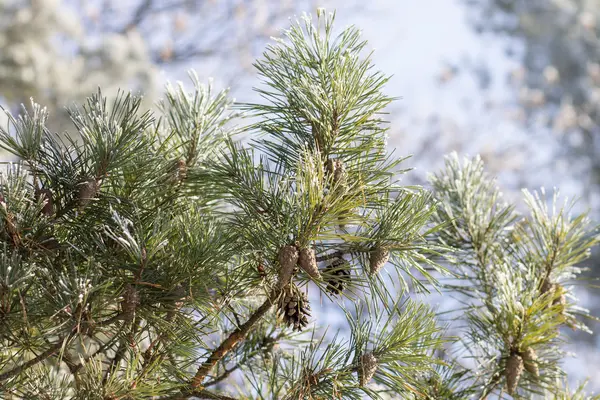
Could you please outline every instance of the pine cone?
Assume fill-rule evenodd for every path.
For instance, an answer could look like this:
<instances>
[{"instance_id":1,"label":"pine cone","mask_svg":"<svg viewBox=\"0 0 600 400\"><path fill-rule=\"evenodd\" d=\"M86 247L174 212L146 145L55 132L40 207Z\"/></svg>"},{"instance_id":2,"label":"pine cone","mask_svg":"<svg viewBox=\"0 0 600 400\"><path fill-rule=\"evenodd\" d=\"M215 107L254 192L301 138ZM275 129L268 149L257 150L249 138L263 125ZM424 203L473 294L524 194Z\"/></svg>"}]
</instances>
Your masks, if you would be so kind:
<instances>
[{"instance_id":1,"label":"pine cone","mask_svg":"<svg viewBox=\"0 0 600 400\"><path fill-rule=\"evenodd\" d=\"M349 263L342 257L337 258L329 265L324 269L325 276L325 280L327 284L326 289L334 295L340 295L344 290L350 281L351 278L350 267Z\"/></svg>"},{"instance_id":2,"label":"pine cone","mask_svg":"<svg viewBox=\"0 0 600 400\"><path fill-rule=\"evenodd\" d=\"M298 261L299 257L299 253L296 247L292 245L284 245L280 250L278 255L278 259L280 266L279 277L279 281L278 283L281 288L288 284L294 272L294 269Z\"/></svg>"},{"instance_id":3,"label":"pine cone","mask_svg":"<svg viewBox=\"0 0 600 400\"><path fill-rule=\"evenodd\" d=\"M284 291L280 297L278 308L278 312L287 326L292 326L296 331L301 331L304 327L308 325L308 319L311 310L309 302L305 293L301 292L295 285L289 285Z\"/></svg>"},{"instance_id":4,"label":"pine cone","mask_svg":"<svg viewBox=\"0 0 600 400\"><path fill-rule=\"evenodd\" d=\"M125 288L123 296L123 300L121 304L123 315L123 320L130 322L134 319L136 309L140 302L139 294L133 286L128 284Z\"/></svg>"},{"instance_id":5,"label":"pine cone","mask_svg":"<svg viewBox=\"0 0 600 400\"><path fill-rule=\"evenodd\" d=\"M99 182L94 178L92 178L80 184L79 192L78 196L79 202L80 207L84 207L96 196L99 189Z\"/></svg>"},{"instance_id":6,"label":"pine cone","mask_svg":"<svg viewBox=\"0 0 600 400\"><path fill-rule=\"evenodd\" d=\"M358 377L360 386L364 386L371 380L377 369L378 365L377 359L373 354L369 352L364 354L360 357L358 369Z\"/></svg>"},{"instance_id":7,"label":"pine cone","mask_svg":"<svg viewBox=\"0 0 600 400\"><path fill-rule=\"evenodd\" d=\"M300 250L299 257L299 263L301 268L314 279L320 279L321 277L317 264L315 250L311 248L304 248Z\"/></svg>"},{"instance_id":8,"label":"pine cone","mask_svg":"<svg viewBox=\"0 0 600 400\"><path fill-rule=\"evenodd\" d=\"M371 250L369 259L370 265L370 274L372 275L377 274L386 263L389 259L390 253L385 247L377 246Z\"/></svg>"},{"instance_id":9,"label":"pine cone","mask_svg":"<svg viewBox=\"0 0 600 400\"><path fill-rule=\"evenodd\" d=\"M45 216L50 216L54 214L54 207L53 196L52 192L48 189L35 189L35 198L39 201L40 199L45 202L45 203L41 211Z\"/></svg>"},{"instance_id":10,"label":"pine cone","mask_svg":"<svg viewBox=\"0 0 600 400\"><path fill-rule=\"evenodd\" d=\"M513 353L508 359L506 363L505 373L507 385L507 390L508 394L512 396L515 392L518 386L520 378L524 368L523 358L516 353Z\"/></svg>"},{"instance_id":11,"label":"pine cone","mask_svg":"<svg viewBox=\"0 0 600 400\"><path fill-rule=\"evenodd\" d=\"M177 284L170 294L165 300L166 305L169 310L166 315L165 320L170 322L174 320L177 312L185 305L185 301L189 299L187 291L183 285Z\"/></svg>"},{"instance_id":12,"label":"pine cone","mask_svg":"<svg viewBox=\"0 0 600 400\"><path fill-rule=\"evenodd\" d=\"M524 352L520 353L524 363L524 367L528 372L537 377L539 377L539 369L537 361L537 355L535 351L532 347L528 347Z\"/></svg>"}]
</instances>

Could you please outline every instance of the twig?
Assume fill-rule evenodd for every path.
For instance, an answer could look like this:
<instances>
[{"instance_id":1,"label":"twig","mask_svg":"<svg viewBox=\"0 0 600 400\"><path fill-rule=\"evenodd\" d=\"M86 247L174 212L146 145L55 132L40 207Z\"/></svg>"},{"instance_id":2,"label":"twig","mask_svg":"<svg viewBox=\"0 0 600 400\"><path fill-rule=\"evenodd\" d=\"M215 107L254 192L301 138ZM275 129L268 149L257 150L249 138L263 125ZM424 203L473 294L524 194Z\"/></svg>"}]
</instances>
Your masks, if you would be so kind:
<instances>
[{"instance_id":1,"label":"twig","mask_svg":"<svg viewBox=\"0 0 600 400\"><path fill-rule=\"evenodd\" d=\"M118 366L118 365L122 360L125 354L125 345L124 341L121 341L115 353L113 358L111 359L109 367L107 369L103 378L103 384L106 384L110 376L114 373Z\"/></svg>"},{"instance_id":2,"label":"twig","mask_svg":"<svg viewBox=\"0 0 600 400\"><path fill-rule=\"evenodd\" d=\"M229 369L225 369L225 371L219 376L208 382L204 385L202 386L206 387L209 387L214 385L224 380L228 377L235 371L240 368L240 367L245 360L242 360L242 361L231 368Z\"/></svg>"},{"instance_id":3,"label":"twig","mask_svg":"<svg viewBox=\"0 0 600 400\"><path fill-rule=\"evenodd\" d=\"M74 365L73 364L72 370L70 366L70 368L72 373L76 373L83 367L85 363L99 354L104 352L107 348L111 347L116 341L117 335L121 332L119 331L114 337L110 339L106 342L99 346L99 347L94 353L83 358L82 358L81 362Z\"/></svg>"},{"instance_id":4,"label":"twig","mask_svg":"<svg viewBox=\"0 0 600 400\"><path fill-rule=\"evenodd\" d=\"M253 327L269 310L282 291L278 288L273 290L265 301L244 324L230 334L228 338L223 341L211 354L208 358L198 369L191 383L192 388L196 388L201 387L203 381L217 363L242 340L244 339Z\"/></svg>"},{"instance_id":5,"label":"twig","mask_svg":"<svg viewBox=\"0 0 600 400\"><path fill-rule=\"evenodd\" d=\"M191 398L195 398L215 400L239 400L232 397L227 396L213 393L205 390L198 390L189 393L183 394L178 394L174 396L169 397L163 400L186 400Z\"/></svg>"},{"instance_id":6,"label":"twig","mask_svg":"<svg viewBox=\"0 0 600 400\"><path fill-rule=\"evenodd\" d=\"M23 371L45 360L53 355L63 347L63 343L71 339L74 335L74 330L72 330L71 333L61 340L57 341L56 343L46 350L37 356L30 360L4 373L0 374L0 381L4 381L15 376L19 374Z\"/></svg>"},{"instance_id":7,"label":"twig","mask_svg":"<svg viewBox=\"0 0 600 400\"><path fill-rule=\"evenodd\" d=\"M237 399L227 396L216 394L203 390L201 391L197 391L192 393L193 396L202 399L223 400L237 400Z\"/></svg>"},{"instance_id":8,"label":"twig","mask_svg":"<svg viewBox=\"0 0 600 400\"><path fill-rule=\"evenodd\" d=\"M212 386L224 380L228 377L250 359L251 359L259 353L264 351L264 346L262 346L258 349L253 351L246 355L243 359L230 369L226 369L221 375L208 382L202 386L207 387ZM270 343L269 348L271 349L284 334L280 334L275 337L272 343Z\"/></svg>"},{"instance_id":9,"label":"twig","mask_svg":"<svg viewBox=\"0 0 600 400\"><path fill-rule=\"evenodd\" d=\"M124 312L120 311L118 313L106 320L97 322L96 324L96 328L100 327L104 327L110 325L119 320L122 319L123 315L123 313Z\"/></svg>"},{"instance_id":10,"label":"twig","mask_svg":"<svg viewBox=\"0 0 600 400\"><path fill-rule=\"evenodd\" d=\"M67 342L75 336L77 332L77 327L74 327L69 334L65 337L59 340L49 348L42 353L30 360L10 370L0 374L0 382L6 380L15 376L19 374L23 371L43 361L52 356L61 349L65 341ZM115 321L120 317L120 313L98 325L103 325L102 326L110 324ZM81 366L76 366L77 369Z\"/></svg>"}]
</instances>

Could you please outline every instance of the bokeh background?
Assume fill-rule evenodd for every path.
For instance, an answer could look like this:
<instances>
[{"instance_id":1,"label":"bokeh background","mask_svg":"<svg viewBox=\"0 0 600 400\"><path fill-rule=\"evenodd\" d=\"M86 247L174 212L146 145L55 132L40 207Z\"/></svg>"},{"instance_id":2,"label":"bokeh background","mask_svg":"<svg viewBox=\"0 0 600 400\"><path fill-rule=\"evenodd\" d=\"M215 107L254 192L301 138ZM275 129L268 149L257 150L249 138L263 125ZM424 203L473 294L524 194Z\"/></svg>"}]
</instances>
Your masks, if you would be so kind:
<instances>
[{"instance_id":1,"label":"bokeh background","mask_svg":"<svg viewBox=\"0 0 600 400\"><path fill-rule=\"evenodd\" d=\"M193 67L204 81L212 77L215 88L231 87L232 95L241 102L259 100L251 88L259 84L251 64L271 38L289 25L289 18L324 7L329 11L336 10L338 27L354 24L362 29L378 69L393 76L386 93L400 98L390 108L390 144L399 155L413 154L406 164L417 169L405 178L408 182L426 184L427 173L435 171L443 165L443 156L453 150L465 155L481 154L509 200L520 200L520 189L559 188L565 197L579 199L574 213L589 211L596 222L600 220L600 0L177 0L0 0L0 104L15 115L33 99L51 110L50 128L60 133L70 128L64 107L83 100L100 86L108 96L120 87L143 93L148 109L160 98L166 81L186 81L186 71ZM571 348L578 356L564 362L573 384L589 376L589 388L600 392L600 337L574 332ZM581 285L576 295L596 315L600 315L600 291ZM600 275L600 254L595 254L588 263L590 280ZM600 323L589 323L594 331L600 330Z\"/></svg>"}]
</instances>

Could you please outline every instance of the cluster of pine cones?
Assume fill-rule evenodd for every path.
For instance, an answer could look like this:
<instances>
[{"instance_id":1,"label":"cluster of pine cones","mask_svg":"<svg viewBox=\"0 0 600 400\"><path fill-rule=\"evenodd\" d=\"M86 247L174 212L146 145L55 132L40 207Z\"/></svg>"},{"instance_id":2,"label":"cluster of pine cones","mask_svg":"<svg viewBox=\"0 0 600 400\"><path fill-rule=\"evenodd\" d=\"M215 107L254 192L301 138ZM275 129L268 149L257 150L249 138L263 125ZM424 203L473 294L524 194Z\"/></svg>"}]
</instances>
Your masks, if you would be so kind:
<instances>
[{"instance_id":1,"label":"cluster of pine cones","mask_svg":"<svg viewBox=\"0 0 600 400\"><path fill-rule=\"evenodd\" d=\"M287 245L281 248L278 258L281 267L279 279L279 284L283 290L278 303L278 313L285 323L299 331L307 325L310 314L310 305L306 294L300 291L296 285L291 281L291 277L297 272L297 264L312 277L320 280L322 276L318 269L314 249L303 249L299 251L295 246ZM323 277L328 291L335 295L340 295L351 280L350 265L343 257L343 253L337 251L327 260L329 264L323 269Z\"/></svg>"},{"instance_id":2,"label":"cluster of pine cones","mask_svg":"<svg viewBox=\"0 0 600 400\"><path fill-rule=\"evenodd\" d=\"M348 286L351 280L351 264L343 257L345 253L338 251L327 255L325 260L327 264L322 270L318 269L315 250L311 248L299 248L295 245L285 245L279 250L278 259L280 266L278 286L285 292L280 296L279 305L279 314L287 325L292 326L297 330L301 330L307 324L310 308L306 294L300 292L291 280L300 267L310 276L314 279L323 279L326 290L335 296L341 295ZM369 251L370 274L377 274L389 258L389 252L385 247L375 246Z\"/></svg>"}]
</instances>

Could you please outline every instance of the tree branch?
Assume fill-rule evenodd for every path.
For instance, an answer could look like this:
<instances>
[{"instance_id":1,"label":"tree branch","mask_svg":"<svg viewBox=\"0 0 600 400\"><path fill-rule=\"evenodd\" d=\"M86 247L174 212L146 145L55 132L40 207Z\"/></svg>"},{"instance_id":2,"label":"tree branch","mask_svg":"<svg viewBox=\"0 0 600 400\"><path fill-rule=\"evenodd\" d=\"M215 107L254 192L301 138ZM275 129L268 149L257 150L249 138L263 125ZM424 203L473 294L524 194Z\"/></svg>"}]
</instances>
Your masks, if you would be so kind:
<instances>
[{"instance_id":1,"label":"tree branch","mask_svg":"<svg viewBox=\"0 0 600 400\"><path fill-rule=\"evenodd\" d=\"M124 33L128 30L139 25L142 22L148 12L149 13L151 10L153 0L144 0L137 8L132 17L131 21L126 24L120 33Z\"/></svg>"},{"instance_id":2,"label":"tree branch","mask_svg":"<svg viewBox=\"0 0 600 400\"><path fill-rule=\"evenodd\" d=\"M253 327L269 310L281 292L282 288L274 288L263 304L259 307L249 319L237 329L230 334L228 338L223 341L212 353L204 363L200 366L191 383L192 388L199 388L206 377L217 363L242 340L244 339Z\"/></svg>"},{"instance_id":3,"label":"tree branch","mask_svg":"<svg viewBox=\"0 0 600 400\"><path fill-rule=\"evenodd\" d=\"M216 377L202 386L206 387L205 388L216 384L224 380L228 377L235 371L241 367L246 362L254 357L261 352L265 351L265 347L261 345L259 349L255 350L250 353L230 369L226 369L220 376ZM282 333L272 338L274 341L270 342L267 348L270 351L280 338L284 336Z\"/></svg>"},{"instance_id":4,"label":"tree branch","mask_svg":"<svg viewBox=\"0 0 600 400\"><path fill-rule=\"evenodd\" d=\"M57 341L56 343L46 350L37 356L30 360L4 373L0 374L0 381L4 381L17 375L29 368L47 359L52 356L58 351L62 348L64 342L70 340L74 336L75 332L71 330L71 333L61 340Z\"/></svg>"},{"instance_id":5,"label":"tree branch","mask_svg":"<svg viewBox=\"0 0 600 400\"><path fill-rule=\"evenodd\" d=\"M64 342L69 340L78 333L75 326L70 333L66 337L59 340L49 348L42 353L30 360L10 370L0 374L0 382L4 381L17 375L34 365L47 359L55 354L62 347ZM105 326L111 324L120 318L121 313L119 313L113 317L112 317L107 320L97 324L97 326Z\"/></svg>"},{"instance_id":6,"label":"tree branch","mask_svg":"<svg viewBox=\"0 0 600 400\"><path fill-rule=\"evenodd\" d=\"M85 357L81 358L81 362L74 365L70 368L72 373L76 373L83 367L86 362L95 357L99 354L104 352L108 348L112 346L116 342L120 329L115 336L99 346L99 348L92 354Z\"/></svg>"},{"instance_id":7,"label":"tree branch","mask_svg":"<svg viewBox=\"0 0 600 400\"><path fill-rule=\"evenodd\" d=\"M201 391L197 391L192 394L195 397L202 399L223 400L237 400L237 399L227 396L216 394L203 390Z\"/></svg>"},{"instance_id":8,"label":"tree branch","mask_svg":"<svg viewBox=\"0 0 600 400\"><path fill-rule=\"evenodd\" d=\"M239 369L241 365L244 360L243 361L235 365L231 368L229 369L225 369L225 371L219 376L208 382L203 386L205 387L209 387L215 385L229 377L233 372Z\"/></svg>"},{"instance_id":9,"label":"tree branch","mask_svg":"<svg viewBox=\"0 0 600 400\"><path fill-rule=\"evenodd\" d=\"M162 400L187 400L191 398L209 399L214 400L239 400L228 396L212 393L208 391L204 390L198 390L187 394L178 394L174 396L168 397Z\"/></svg>"}]
</instances>

